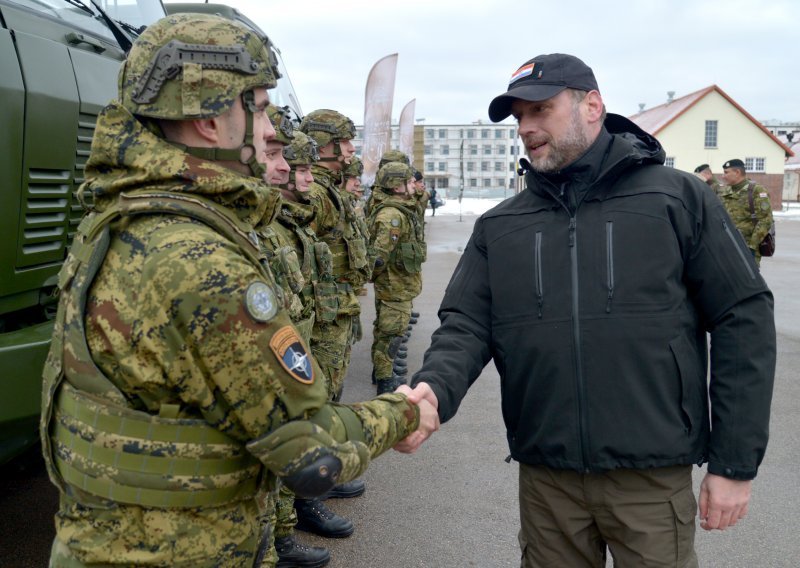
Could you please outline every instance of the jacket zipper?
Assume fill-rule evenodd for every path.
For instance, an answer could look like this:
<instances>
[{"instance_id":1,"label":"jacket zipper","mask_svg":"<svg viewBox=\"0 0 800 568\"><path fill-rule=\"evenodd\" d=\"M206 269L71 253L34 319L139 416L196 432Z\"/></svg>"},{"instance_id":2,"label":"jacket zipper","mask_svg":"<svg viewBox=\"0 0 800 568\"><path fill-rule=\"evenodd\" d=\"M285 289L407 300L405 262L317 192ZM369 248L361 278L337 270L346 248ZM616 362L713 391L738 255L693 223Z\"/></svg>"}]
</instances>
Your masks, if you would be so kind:
<instances>
[{"instance_id":1,"label":"jacket zipper","mask_svg":"<svg viewBox=\"0 0 800 568\"><path fill-rule=\"evenodd\" d=\"M538 318L543 318L543 296L542 273L541 252L542 232L540 231L535 233L535 281L538 304Z\"/></svg>"},{"instance_id":2,"label":"jacket zipper","mask_svg":"<svg viewBox=\"0 0 800 568\"><path fill-rule=\"evenodd\" d=\"M610 314L614 291L614 279L613 244L613 221L607 221L606 226L607 261L607 284L608 292L607 299L606 312Z\"/></svg>"},{"instance_id":3,"label":"jacket zipper","mask_svg":"<svg viewBox=\"0 0 800 568\"><path fill-rule=\"evenodd\" d=\"M735 236L732 232L727 223L723 220L723 227L728 236L731 240L740 258L746 267L751 279L755 279L756 276L746 258L742 249L737 240Z\"/></svg>"},{"instance_id":4,"label":"jacket zipper","mask_svg":"<svg viewBox=\"0 0 800 568\"><path fill-rule=\"evenodd\" d=\"M578 392L579 436L582 460L582 470L589 472L587 465L589 463L587 447L588 428L585 413L584 379L582 367L582 353L580 337L579 300L579 281L577 241L576 237L577 227L576 213L570 213L569 228L569 241L571 264L572 288L572 307L573 339L575 347L575 369Z\"/></svg>"}]
</instances>

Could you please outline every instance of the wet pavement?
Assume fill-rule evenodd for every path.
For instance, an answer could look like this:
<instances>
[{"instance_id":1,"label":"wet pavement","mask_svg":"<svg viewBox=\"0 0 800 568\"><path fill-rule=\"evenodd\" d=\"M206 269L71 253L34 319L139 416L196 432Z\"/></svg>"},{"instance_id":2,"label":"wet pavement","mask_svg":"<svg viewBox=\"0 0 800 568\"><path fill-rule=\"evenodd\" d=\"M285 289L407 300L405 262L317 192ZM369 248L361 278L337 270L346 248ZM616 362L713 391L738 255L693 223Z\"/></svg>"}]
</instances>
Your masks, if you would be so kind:
<instances>
[{"instance_id":1,"label":"wet pavement","mask_svg":"<svg viewBox=\"0 0 800 568\"><path fill-rule=\"evenodd\" d=\"M328 501L330 508L352 519L357 530L349 539L329 540L298 532L303 543L328 546L332 553L331 568L414 568L508 567L519 566L516 464L503 461L508 452L500 413L498 375L491 363L469 392L455 418L448 423L412 457L392 452L375 461L365 475L367 493L357 499ZM696 545L701 566L714 568L793 567L800 565L800 541L794 521L800 496L800 382L797 371L800 367L800 220L777 220L778 250L776 257L764 260L761 268L776 297L779 357L772 417L770 446L756 482L748 518L729 531L708 533L698 529ZM52 516L56 506L56 493L42 470L34 466L20 473L5 469L0 477L0 566L45 567L53 534ZM417 369L437 323L436 311L443 292L469 236L475 217L438 215L428 219L429 258L424 267L424 289L414 306L422 315L409 340L409 374ZM364 340L355 346L344 394L345 401L363 400L374 395L369 354L374 308L371 289L362 299ZM695 490L705 470L696 470Z\"/></svg>"}]
</instances>

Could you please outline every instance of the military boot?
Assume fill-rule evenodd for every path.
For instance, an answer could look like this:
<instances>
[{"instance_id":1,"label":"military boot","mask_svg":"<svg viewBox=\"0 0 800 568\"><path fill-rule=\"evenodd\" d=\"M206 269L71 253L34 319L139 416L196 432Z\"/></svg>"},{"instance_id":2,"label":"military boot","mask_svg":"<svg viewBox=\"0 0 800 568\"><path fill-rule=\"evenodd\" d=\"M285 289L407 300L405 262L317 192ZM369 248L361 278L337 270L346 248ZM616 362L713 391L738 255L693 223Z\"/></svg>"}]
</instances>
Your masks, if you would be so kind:
<instances>
[{"instance_id":1,"label":"military boot","mask_svg":"<svg viewBox=\"0 0 800 568\"><path fill-rule=\"evenodd\" d=\"M313 568L321 568L327 565L331 561L330 552L325 547L317 547L307 546L297 542L294 535L275 538L275 547L278 557L276 568L292 568L296 567Z\"/></svg>"},{"instance_id":2,"label":"military boot","mask_svg":"<svg viewBox=\"0 0 800 568\"><path fill-rule=\"evenodd\" d=\"M371 376L371 381L374 386L376 383L376 377L374 367Z\"/></svg>"},{"instance_id":3,"label":"military boot","mask_svg":"<svg viewBox=\"0 0 800 568\"><path fill-rule=\"evenodd\" d=\"M404 377L408 372L408 367L404 361L396 361L393 367L393 373L398 376Z\"/></svg>"},{"instance_id":4,"label":"military boot","mask_svg":"<svg viewBox=\"0 0 800 568\"><path fill-rule=\"evenodd\" d=\"M362 495L365 491L365 482L360 479L356 479L349 482L339 484L335 486L321 498L323 499L336 498L353 498Z\"/></svg>"},{"instance_id":5,"label":"military boot","mask_svg":"<svg viewBox=\"0 0 800 568\"><path fill-rule=\"evenodd\" d=\"M393 393L399 386L406 384L405 379L395 373L391 378L381 379L380 377L377 381L377 395L389 393Z\"/></svg>"},{"instance_id":6,"label":"military boot","mask_svg":"<svg viewBox=\"0 0 800 568\"><path fill-rule=\"evenodd\" d=\"M419 318L420 317L420 313L412 310L411 313L411 317L415 318Z\"/></svg>"},{"instance_id":7,"label":"military boot","mask_svg":"<svg viewBox=\"0 0 800 568\"><path fill-rule=\"evenodd\" d=\"M298 521L295 528L329 538L344 538L350 536L354 531L354 525L350 520L336 514L332 511L319 499L295 499L294 503Z\"/></svg>"},{"instance_id":8,"label":"military boot","mask_svg":"<svg viewBox=\"0 0 800 568\"><path fill-rule=\"evenodd\" d=\"M395 359L406 359L407 357L407 350L398 350L397 355L396 353Z\"/></svg>"},{"instance_id":9,"label":"military boot","mask_svg":"<svg viewBox=\"0 0 800 568\"><path fill-rule=\"evenodd\" d=\"M418 318L412 316L409 321L409 324L413 325L417 323L418 323Z\"/></svg>"}]
</instances>

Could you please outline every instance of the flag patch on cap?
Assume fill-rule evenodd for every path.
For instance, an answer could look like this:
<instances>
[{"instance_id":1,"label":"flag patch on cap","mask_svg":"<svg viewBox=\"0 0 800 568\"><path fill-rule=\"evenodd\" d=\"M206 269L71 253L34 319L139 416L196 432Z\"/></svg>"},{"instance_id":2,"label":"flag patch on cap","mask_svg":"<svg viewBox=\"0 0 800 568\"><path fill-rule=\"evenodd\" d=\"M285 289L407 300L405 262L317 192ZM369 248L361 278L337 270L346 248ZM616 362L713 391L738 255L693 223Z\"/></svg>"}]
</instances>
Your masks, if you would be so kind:
<instances>
[{"instance_id":1,"label":"flag patch on cap","mask_svg":"<svg viewBox=\"0 0 800 568\"><path fill-rule=\"evenodd\" d=\"M537 63L531 63L524 65L514 72L510 78L509 83L512 83L525 77L533 75L534 69ZM537 78L541 77L541 70L537 70ZM541 67L541 64L538 65Z\"/></svg>"}]
</instances>

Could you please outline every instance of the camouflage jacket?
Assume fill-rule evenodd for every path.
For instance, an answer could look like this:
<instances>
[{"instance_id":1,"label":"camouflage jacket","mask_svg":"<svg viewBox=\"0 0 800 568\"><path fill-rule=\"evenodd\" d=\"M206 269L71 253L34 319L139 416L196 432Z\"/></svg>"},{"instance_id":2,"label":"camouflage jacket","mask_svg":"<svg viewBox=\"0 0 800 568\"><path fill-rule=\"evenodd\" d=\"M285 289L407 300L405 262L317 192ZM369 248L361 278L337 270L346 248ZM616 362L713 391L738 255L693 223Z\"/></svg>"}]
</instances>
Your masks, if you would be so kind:
<instances>
[{"instance_id":1,"label":"camouflage jacket","mask_svg":"<svg viewBox=\"0 0 800 568\"><path fill-rule=\"evenodd\" d=\"M332 273L332 256L328 245L320 240L310 226L315 212L309 204L282 200L279 213L274 221L267 225L258 227L257 231L261 237L261 244L270 259L270 264L283 291L290 299L289 314L306 342L310 339L311 329L315 321L329 322L335 319L338 305L337 292Z\"/></svg>"},{"instance_id":2,"label":"camouflage jacket","mask_svg":"<svg viewBox=\"0 0 800 568\"><path fill-rule=\"evenodd\" d=\"M369 225L371 234L370 247L370 256L375 259L373 278L376 299L390 301L405 301L412 300L421 293L422 283L421 266L425 259L425 248L421 237L422 226L417 214L413 198L404 199L394 196L386 196L373 210L369 218Z\"/></svg>"},{"instance_id":3,"label":"camouflage jacket","mask_svg":"<svg viewBox=\"0 0 800 568\"><path fill-rule=\"evenodd\" d=\"M748 247L758 255L758 249L760 244L769 231L773 223L772 209L767 190L762 186L754 183L753 192L754 215L750 210L748 192L748 186L751 182L746 179L733 186L721 186L718 195L735 225L743 237Z\"/></svg>"},{"instance_id":4,"label":"camouflage jacket","mask_svg":"<svg viewBox=\"0 0 800 568\"><path fill-rule=\"evenodd\" d=\"M359 225L350 199L342 195L337 185L341 182L339 173L317 165L312 165L312 172L315 181L311 184L310 199L315 211L312 226L318 237L329 245L333 256L333 272L335 281L346 286L340 286L339 311L343 314L360 314L360 306L352 288L360 286L369 279L371 272L371 265L367 257L366 238Z\"/></svg>"},{"instance_id":5,"label":"camouflage jacket","mask_svg":"<svg viewBox=\"0 0 800 568\"><path fill-rule=\"evenodd\" d=\"M415 428L416 412L400 394L349 407L327 403L326 384L284 309L270 273L225 232L195 218L161 211L123 217L106 228L108 251L97 258L95 242L79 235L61 273L62 291L52 347L45 368L42 434L48 462L83 467L82 478L136 488L146 479L183 493L215 487L198 486L198 480L215 480L214 447L204 443L152 443L148 433L181 427L218 432L237 453L256 457L261 479L268 478L259 461L273 472L284 475L276 460L287 450L318 447L315 440L362 438L353 447L363 465ZM50 468L51 477L62 492L56 523L58 545L83 563L161 566L251 566L260 538L257 503L251 494L204 506L143 506L136 490L130 500L102 496L64 479L62 467ZM259 181L186 154L154 135L114 101L100 114L85 175L97 209L86 218L90 221L112 210L131 192L145 198L157 191L197 200L241 227L245 241L253 235L252 227L274 216L279 194ZM116 395L89 393L93 419L77 427L62 402L65 394L80 390L75 380L88 372L101 376ZM191 466L198 454L210 470L183 477L169 469L159 474L149 471L165 452L171 456L167 461ZM153 429L124 435L109 430L121 414L149 422ZM86 258L99 266L96 276L84 278L85 308L75 301L72 273L85 274ZM290 432L305 432L305 446L292 445ZM358 475L345 455L343 477ZM219 454L217 468L224 468L231 455ZM96 466L103 455L117 466ZM63 435L74 437L76 446L62 444ZM287 436L274 437L276 428ZM90 361L79 356L82 349Z\"/></svg>"}]
</instances>

